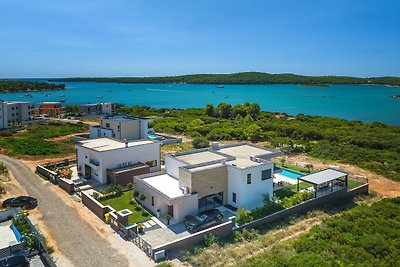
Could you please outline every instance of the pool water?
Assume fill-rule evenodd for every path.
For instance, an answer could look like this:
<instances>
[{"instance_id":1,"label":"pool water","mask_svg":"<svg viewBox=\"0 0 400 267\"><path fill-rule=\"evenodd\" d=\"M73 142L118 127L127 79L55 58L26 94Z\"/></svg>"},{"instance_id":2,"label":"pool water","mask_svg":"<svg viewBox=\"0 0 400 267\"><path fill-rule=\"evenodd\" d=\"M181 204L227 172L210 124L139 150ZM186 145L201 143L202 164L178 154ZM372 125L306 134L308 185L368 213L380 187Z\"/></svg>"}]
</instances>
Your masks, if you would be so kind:
<instances>
[{"instance_id":1,"label":"pool water","mask_svg":"<svg viewBox=\"0 0 400 267\"><path fill-rule=\"evenodd\" d=\"M304 174L291 170L284 168L283 167L281 172L279 172L280 175L293 179L298 179L296 178L300 177L304 176Z\"/></svg>"},{"instance_id":2,"label":"pool water","mask_svg":"<svg viewBox=\"0 0 400 267\"><path fill-rule=\"evenodd\" d=\"M148 134L148 138L151 139L156 139L161 138L159 136L152 134Z\"/></svg>"}]
</instances>

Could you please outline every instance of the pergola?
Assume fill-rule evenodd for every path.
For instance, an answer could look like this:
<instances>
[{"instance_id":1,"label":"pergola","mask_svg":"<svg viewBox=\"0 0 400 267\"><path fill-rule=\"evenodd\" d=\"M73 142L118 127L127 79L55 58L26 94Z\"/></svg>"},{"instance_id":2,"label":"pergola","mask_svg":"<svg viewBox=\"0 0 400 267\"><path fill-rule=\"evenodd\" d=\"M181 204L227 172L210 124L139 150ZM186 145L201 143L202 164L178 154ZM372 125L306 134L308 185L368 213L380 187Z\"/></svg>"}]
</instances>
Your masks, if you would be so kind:
<instances>
[{"instance_id":1,"label":"pergola","mask_svg":"<svg viewBox=\"0 0 400 267\"><path fill-rule=\"evenodd\" d=\"M297 191L299 191L299 181L309 182L307 183L313 184L315 191L315 197L317 197L317 191L324 192L331 192L336 191L344 187L347 187L348 181L348 173L334 169L328 168L330 169L325 169L302 177L298 177L297 184Z\"/></svg>"}]
</instances>

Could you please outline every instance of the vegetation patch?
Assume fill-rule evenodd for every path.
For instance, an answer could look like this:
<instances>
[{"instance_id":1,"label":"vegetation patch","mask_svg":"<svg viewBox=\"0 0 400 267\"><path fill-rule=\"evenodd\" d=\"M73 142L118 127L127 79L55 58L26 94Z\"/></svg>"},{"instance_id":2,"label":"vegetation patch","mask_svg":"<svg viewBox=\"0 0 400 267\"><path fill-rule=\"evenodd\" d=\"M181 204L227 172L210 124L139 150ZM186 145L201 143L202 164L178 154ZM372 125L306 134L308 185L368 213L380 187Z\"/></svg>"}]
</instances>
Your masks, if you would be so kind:
<instances>
[{"instance_id":1,"label":"vegetation patch","mask_svg":"<svg viewBox=\"0 0 400 267\"><path fill-rule=\"evenodd\" d=\"M12 92L29 91L33 91L54 90L61 90L65 89L65 85L63 84L52 84L44 82L31 82L27 81L9 80L0 80L0 92L4 93L5 92Z\"/></svg>"},{"instance_id":2,"label":"vegetation patch","mask_svg":"<svg viewBox=\"0 0 400 267\"><path fill-rule=\"evenodd\" d=\"M126 112L133 115L158 117L153 122L156 131L165 133L189 136L193 138L204 138L209 141L226 140L244 141L248 140L265 142L270 147L278 147L288 154L305 153L311 156L321 159L353 164L394 180L400 180L400 127L387 125L380 123L364 123L357 121L349 121L342 119L314 116L308 116L301 114L290 116L286 114L260 111L258 105L249 103L233 106L226 103L222 103L217 106L209 105L204 108L193 108L184 110L178 109L160 109L142 106L126 107L122 106L119 111ZM199 119L204 123L199 123Z\"/></svg>"},{"instance_id":3,"label":"vegetation patch","mask_svg":"<svg viewBox=\"0 0 400 267\"><path fill-rule=\"evenodd\" d=\"M236 264L239 266L396 266L400 260L400 256L398 252L400 248L400 198L393 199L384 199L370 206L364 205L359 206L349 211L344 212L340 215L325 220L322 225L312 228L310 232L302 235L293 242L283 242L282 244L276 245L270 250L250 258L243 262Z\"/></svg>"},{"instance_id":4,"label":"vegetation patch","mask_svg":"<svg viewBox=\"0 0 400 267\"><path fill-rule=\"evenodd\" d=\"M82 123L74 124L60 123L56 122L47 124L43 123L36 123L29 125L27 125L25 130L14 133L10 133L10 135L1 137L0 140L0 148L9 150L9 156L22 156L27 155L31 156L48 155L57 155L71 153L74 151L73 144L74 144L72 140L50 141L49 139L80 132L88 130L88 126Z\"/></svg>"}]
</instances>

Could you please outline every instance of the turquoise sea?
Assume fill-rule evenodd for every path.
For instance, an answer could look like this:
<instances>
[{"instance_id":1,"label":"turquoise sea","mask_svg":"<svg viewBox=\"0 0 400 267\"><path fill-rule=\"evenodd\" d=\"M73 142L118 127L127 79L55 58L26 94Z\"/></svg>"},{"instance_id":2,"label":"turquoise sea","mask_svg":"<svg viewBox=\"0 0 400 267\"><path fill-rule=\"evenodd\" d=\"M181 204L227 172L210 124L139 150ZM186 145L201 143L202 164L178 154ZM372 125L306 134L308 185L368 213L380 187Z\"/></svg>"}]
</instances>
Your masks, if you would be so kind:
<instances>
[{"instance_id":1,"label":"turquoise sea","mask_svg":"<svg viewBox=\"0 0 400 267\"><path fill-rule=\"evenodd\" d=\"M400 99L393 99L392 95L400 95L400 87L369 85L332 85L325 87L316 87L286 84L282 85L225 85L224 88L219 88L215 85L179 84L128 84L84 82L66 82L67 90L59 91L31 92L32 97L28 97L23 93L6 93L0 94L0 99L5 100L33 101L37 103L44 101L57 101L61 99L61 95L65 95L66 100L65 104L75 104L104 102L108 101L130 105L146 105L154 107L177 108L204 107L208 102L216 105L220 102L227 102L231 104L242 103L246 101L259 103L264 111L285 112L292 115L300 114L328 116L367 122L372 122L376 121L394 125L400 125Z\"/></svg>"}]
</instances>

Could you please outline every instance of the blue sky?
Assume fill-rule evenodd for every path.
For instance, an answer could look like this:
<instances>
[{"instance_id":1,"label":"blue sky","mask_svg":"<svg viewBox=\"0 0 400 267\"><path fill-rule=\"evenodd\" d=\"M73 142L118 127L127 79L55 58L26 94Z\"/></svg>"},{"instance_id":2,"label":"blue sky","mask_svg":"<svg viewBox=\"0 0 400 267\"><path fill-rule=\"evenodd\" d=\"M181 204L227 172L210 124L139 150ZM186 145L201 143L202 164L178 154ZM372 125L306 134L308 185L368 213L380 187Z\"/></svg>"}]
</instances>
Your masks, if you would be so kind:
<instances>
[{"instance_id":1,"label":"blue sky","mask_svg":"<svg viewBox=\"0 0 400 267\"><path fill-rule=\"evenodd\" d=\"M315 75L394 76L400 76L400 1L378 0L331 0L302 0L258 1L252 0L234 1L211 0L183 1L164 0L154 1L115 0L111 1L63 0L0 0L0 77L64 77L87 76L150 76L198 73L227 73L245 71L257 71L275 73L294 73L308 75Z\"/></svg>"}]
</instances>

